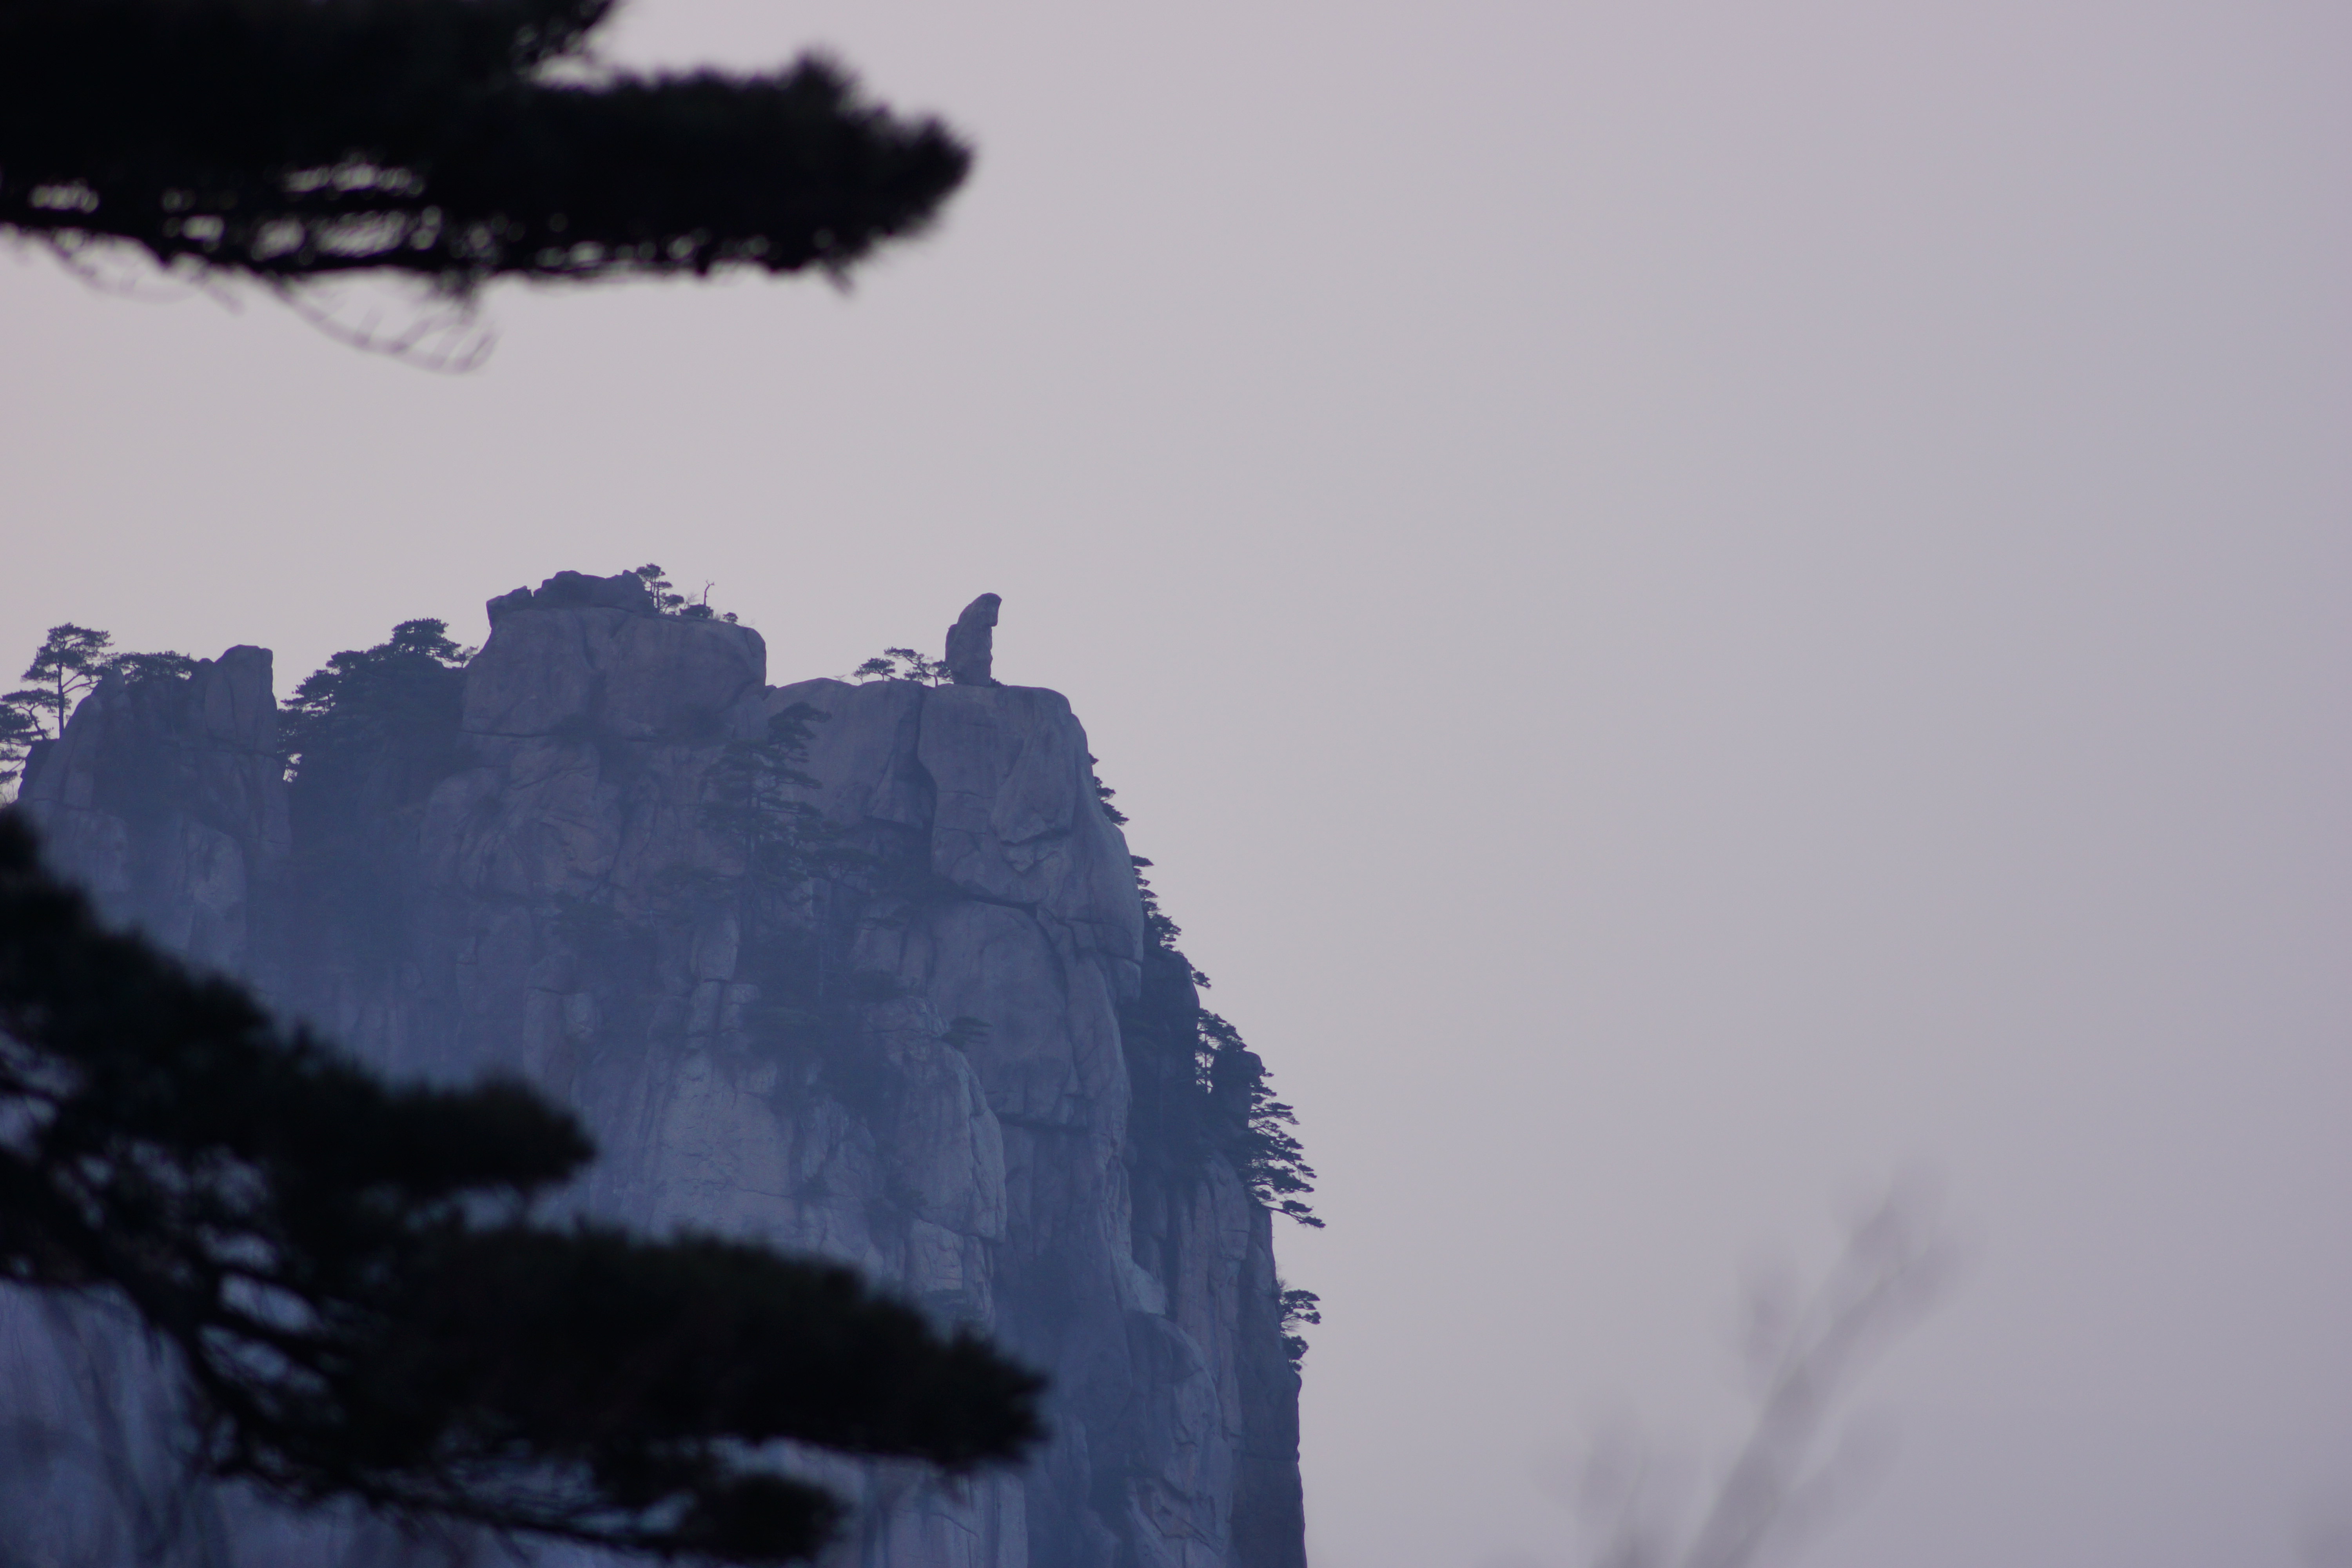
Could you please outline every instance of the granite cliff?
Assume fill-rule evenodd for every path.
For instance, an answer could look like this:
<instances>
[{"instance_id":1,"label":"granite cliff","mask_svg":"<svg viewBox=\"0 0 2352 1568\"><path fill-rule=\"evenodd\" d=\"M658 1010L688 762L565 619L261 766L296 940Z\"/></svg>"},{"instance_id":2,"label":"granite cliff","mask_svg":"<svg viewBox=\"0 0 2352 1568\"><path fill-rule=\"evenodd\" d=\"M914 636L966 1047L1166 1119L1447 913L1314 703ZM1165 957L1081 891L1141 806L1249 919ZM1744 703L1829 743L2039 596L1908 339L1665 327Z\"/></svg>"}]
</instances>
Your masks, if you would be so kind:
<instances>
[{"instance_id":1,"label":"granite cliff","mask_svg":"<svg viewBox=\"0 0 2352 1568\"><path fill-rule=\"evenodd\" d=\"M1100 797L1083 728L1056 692L980 679L768 682L760 635L722 619L665 614L635 579L563 575L490 602L491 635L469 660L424 645L360 672L326 721L311 701L292 784L268 651L236 647L183 679L105 682L29 767L21 795L57 864L92 889L105 910L200 963L227 970L386 1070L446 1078L520 1070L579 1110L604 1152L579 1202L648 1228L709 1227L852 1262L946 1319L974 1323L1053 1377L1053 1442L1029 1468L951 1486L872 1466L825 1474L862 1506L837 1560L866 1568L1292 1568L1304 1564L1295 1368L1286 1348L1266 1182L1247 1150L1263 1083L1255 1057L1203 1027L1192 972L1148 906L1120 829Z\"/></svg>"}]
</instances>

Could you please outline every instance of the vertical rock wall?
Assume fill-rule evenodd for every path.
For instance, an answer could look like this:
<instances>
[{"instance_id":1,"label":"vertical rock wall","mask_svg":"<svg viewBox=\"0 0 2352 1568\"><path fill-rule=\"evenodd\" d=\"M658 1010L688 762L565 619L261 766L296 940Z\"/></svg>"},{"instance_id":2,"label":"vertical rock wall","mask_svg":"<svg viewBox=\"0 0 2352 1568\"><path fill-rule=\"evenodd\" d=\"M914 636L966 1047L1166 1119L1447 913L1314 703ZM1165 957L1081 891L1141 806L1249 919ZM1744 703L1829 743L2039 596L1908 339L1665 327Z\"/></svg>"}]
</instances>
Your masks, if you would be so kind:
<instances>
[{"instance_id":1,"label":"vertical rock wall","mask_svg":"<svg viewBox=\"0 0 2352 1568\"><path fill-rule=\"evenodd\" d=\"M1214 1143L1130 1120L1137 1078L1190 1077L1192 1057L1125 1026L1147 993L1190 1000L1190 970L1149 940L1125 840L1097 802L1084 731L1061 696L1043 689L819 680L766 687L762 640L745 626L651 614L617 581L565 577L492 603L493 635L463 673L452 763L359 806L289 801L279 773L268 652L236 647L184 681L101 687L29 773L23 795L58 861L114 912L196 959L236 972L376 1063L431 1076L520 1069L579 1109L604 1150L583 1202L642 1226L715 1228L852 1262L950 1320L976 1323L1052 1376L1052 1445L1028 1468L949 1487L882 1468L826 1472L865 1504L839 1560L876 1568L1291 1568L1302 1565L1294 1373L1283 1351L1269 1217ZM767 767L762 784L815 807L817 876L762 879L758 840L714 805ZM813 710L799 783L760 744Z\"/></svg>"}]
</instances>

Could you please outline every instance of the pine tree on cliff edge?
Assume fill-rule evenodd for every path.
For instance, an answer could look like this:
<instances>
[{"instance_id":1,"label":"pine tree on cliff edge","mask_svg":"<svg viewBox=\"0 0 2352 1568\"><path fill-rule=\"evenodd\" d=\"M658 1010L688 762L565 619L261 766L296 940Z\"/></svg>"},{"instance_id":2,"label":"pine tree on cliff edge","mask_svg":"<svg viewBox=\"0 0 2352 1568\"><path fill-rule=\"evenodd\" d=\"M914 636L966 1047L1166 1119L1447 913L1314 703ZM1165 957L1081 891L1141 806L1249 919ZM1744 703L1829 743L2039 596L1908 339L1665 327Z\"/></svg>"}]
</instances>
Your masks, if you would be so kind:
<instances>
[{"instance_id":1,"label":"pine tree on cliff edge","mask_svg":"<svg viewBox=\"0 0 2352 1568\"><path fill-rule=\"evenodd\" d=\"M761 1446L784 1439L851 1455L919 1459L954 1471L1016 1458L1038 1439L1038 1379L966 1331L942 1335L913 1309L874 1295L852 1272L707 1236L648 1241L604 1225L541 1223L533 1204L593 1155L578 1123L523 1085L392 1086L270 1018L235 984L192 974L135 937L102 931L81 898L44 871L19 811L0 811L0 1282L125 1301L181 1368L200 1465L300 1502L347 1500L411 1521L457 1521L622 1550L766 1564L811 1555L839 1521L834 1498L758 1463Z\"/></svg>"},{"instance_id":2,"label":"pine tree on cliff edge","mask_svg":"<svg viewBox=\"0 0 2352 1568\"><path fill-rule=\"evenodd\" d=\"M860 99L844 70L814 57L767 74L628 74L596 67L588 36L612 15L614 0L0 0L0 226L71 251L96 239L133 241L158 261L285 283L362 269L421 277L460 295L494 276L581 279L755 268L780 274L815 266L838 277L884 240L922 229L966 174L971 153L936 120L903 121Z\"/></svg>"}]
</instances>

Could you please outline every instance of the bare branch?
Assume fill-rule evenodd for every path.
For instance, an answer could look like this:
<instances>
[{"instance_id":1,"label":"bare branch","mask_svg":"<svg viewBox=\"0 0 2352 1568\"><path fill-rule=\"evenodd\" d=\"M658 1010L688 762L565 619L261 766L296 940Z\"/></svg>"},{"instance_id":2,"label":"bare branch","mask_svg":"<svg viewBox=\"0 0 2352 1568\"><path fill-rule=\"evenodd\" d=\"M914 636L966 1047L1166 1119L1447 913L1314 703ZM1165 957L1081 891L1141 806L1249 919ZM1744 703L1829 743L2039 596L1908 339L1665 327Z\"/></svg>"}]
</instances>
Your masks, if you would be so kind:
<instances>
[{"instance_id":1,"label":"bare branch","mask_svg":"<svg viewBox=\"0 0 2352 1568\"><path fill-rule=\"evenodd\" d=\"M1938 1303L1953 1273L1955 1250L1925 1187L1900 1183L1853 1223L1843 1252L1809 1297L1798 1300L1769 1288L1750 1293L1743 1346L1758 1384L1758 1403L1748 1435L1693 1525L1678 1526L1672 1485L1660 1486L1658 1459L1639 1438L1622 1434L1592 1446L1576 1498L1582 1512L1603 1522L1592 1568L1752 1568L1767 1548L1819 1526L1854 1490L1871 1448L1849 1429L1822 1452L1836 1416L1875 1357Z\"/></svg>"}]
</instances>

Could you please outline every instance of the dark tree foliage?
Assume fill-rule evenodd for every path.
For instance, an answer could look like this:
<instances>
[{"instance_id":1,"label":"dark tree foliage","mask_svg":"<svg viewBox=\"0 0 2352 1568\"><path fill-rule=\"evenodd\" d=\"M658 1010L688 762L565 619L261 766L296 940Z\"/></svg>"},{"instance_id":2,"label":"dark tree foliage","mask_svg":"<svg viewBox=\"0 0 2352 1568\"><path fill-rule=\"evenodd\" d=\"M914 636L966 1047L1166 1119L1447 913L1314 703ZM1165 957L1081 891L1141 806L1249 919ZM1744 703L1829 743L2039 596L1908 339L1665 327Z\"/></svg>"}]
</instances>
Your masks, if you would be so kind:
<instances>
[{"instance_id":1,"label":"dark tree foliage","mask_svg":"<svg viewBox=\"0 0 2352 1568\"><path fill-rule=\"evenodd\" d=\"M755 1049L787 1066L793 1079L831 1096L856 1114L885 1110L894 1092L892 1073L861 1035L867 1007L906 994L897 977L858 967L855 955L865 914L876 904L926 897L931 877L927 856L918 863L887 829L845 832L805 796L820 782L804 771L814 728L829 715L797 702L770 718L763 739L730 742L709 772L699 821L725 847L740 876L733 879L741 938L741 973L757 985L758 1000L744 1010L742 1024ZM947 1037L961 1045L980 1024L977 1019L958 1018Z\"/></svg>"},{"instance_id":2,"label":"dark tree foliage","mask_svg":"<svg viewBox=\"0 0 2352 1568\"><path fill-rule=\"evenodd\" d=\"M1280 1324L1286 1353L1295 1368L1302 1363L1308 1347L1306 1339L1295 1331L1304 1325L1320 1325L1319 1296L1312 1290L1284 1287L1279 1291Z\"/></svg>"},{"instance_id":3,"label":"dark tree foliage","mask_svg":"<svg viewBox=\"0 0 2352 1568\"><path fill-rule=\"evenodd\" d=\"M407 917L406 845L432 786L469 762L460 733L463 666L473 651L452 643L439 619L415 619L398 624L385 641L367 649L341 651L302 681L280 712L280 740L294 771L289 803L296 832L299 896L310 905L299 939L315 945L331 932L385 937ZM345 955L355 957L394 950L389 940L362 940Z\"/></svg>"},{"instance_id":4,"label":"dark tree foliage","mask_svg":"<svg viewBox=\"0 0 2352 1568\"><path fill-rule=\"evenodd\" d=\"M864 661L852 674L861 683L876 679L905 679L929 686L938 686L947 682L946 664L929 658L912 647L888 647L880 655Z\"/></svg>"},{"instance_id":5,"label":"dark tree foliage","mask_svg":"<svg viewBox=\"0 0 2352 1568\"><path fill-rule=\"evenodd\" d=\"M76 702L110 675L131 681L184 678L194 671L195 660L177 652L110 652L110 633L65 623L48 628L42 645L20 678L29 684L0 697L0 784L16 779L33 743L59 737Z\"/></svg>"},{"instance_id":6,"label":"dark tree foliage","mask_svg":"<svg viewBox=\"0 0 2352 1568\"><path fill-rule=\"evenodd\" d=\"M1136 1076L1139 1112L1163 1123L1163 1139L1189 1125L1197 1129L1196 1139L1225 1153L1255 1197L1269 1208L1314 1229L1324 1226L1305 1199L1314 1191L1315 1173L1294 1133L1295 1109L1275 1098L1263 1060L1226 1019L1199 1005L1197 990L1210 983L1175 944L1182 931L1163 910L1144 872L1152 862L1134 857L1150 950L1144 964L1143 994L1124 1020L1124 1032L1136 1038L1150 1059ZM1188 1072L1170 1071L1179 1051ZM1104 796L1112 794L1096 779L1096 788ZM1116 811L1105 798L1106 814Z\"/></svg>"},{"instance_id":7,"label":"dark tree foliage","mask_svg":"<svg viewBox=\"0 0 2352 1568\"><path fill-rule=\"evenodd\" d=\"M79 897L44 873L27 826L0 812L0 1279L120 1297L173 1352L184 1372L202 1465L307 1502L346 1498L412 1521L457 1520L616 1548L770 1563L809 1554L838 1518L833 1498L757 1463L758 1446L782 1439L959 1468L1015 1457L1037 1437L1038 1380L968 1334L940 1335L912 1309L873 1296L852 1273L710 1237L649 1242L604 1226L537 1223L532 1201L574 1174L593 1153L578 1124L521 1085L491 1081L468 1089L389 1086L269 1017L236 984L191 974L133 937L103 931Z\"/></svg>"},{"instance_id":8,"label":"dark tree foliage","mask_svg":"<svg viewBox=\"0 0 2352 1568\"><path fill-rule=\"evenodd\" d=\"M643 581L658 612L665 616L688 619L719 619L730 624L736 624L738 617L733 612L720 614L713 611L708 603L709 584L706 584L700 597L691 597L676 590L658 564L650 563L631 569L630 574Z\"/></svg>"},{"instance_id":9,"label":"dark tree foliage","mask_svg":"<svg viewBox=\"0 0 2352 1568\"><path fill-rule=\"evenodd\" d=\"M194 672L198 661L189 656L173 651L125 652L111 655L104 661L103 673L134 683L166 679L176 680L184 679Z\"/></svg>"},{"instance_id":10,"label":"dark tree foliage","mask_svg":"<svg viewBox=\"0 0 2352 1568\"><path fill-rule=\"evenodd\" d=\"M155 258L282 282L364 268L419 276L460 292L497 275L572 279L756 267L775 274L815 266L838 275L886 239L919 231L966 174L970 153L936 120L902 121L861 100L844 70L818 58L756 76L599 72L588 56L588 36L612 14L613 0L0 0L0 226L72 247L98 237L134 241Z\"/></svg>"},{"instance_id":11,"label":"dark tree foliage","mask_svg":"<svg viewBox=\"0 0 2352 1568\"><path fill-rule=\"evenodd\" d=\"M1206 1160L1223 1159L1264 1207L1313 1228L1325 1225L1307 1202L1316 1177L1294 1132L1295 1111L1274 1097L1264 1063L1229 1022L1201 1005L1200 991L1211 983L1177 945L1181 930L1164 911L1147 875L1151 861L1133 856L1147 933L1138 996L1121 1006L1121 1029L1132 1084L1130 1173L1139 1215L1190 1191ZM1300 1327L1321 1321L1316 1295L1277 1284L1277 1333L1292 1368L1299 1367L1308 1348ZM1106 816L1117 823L1126 820L1111 803L1112 793L1097 777L1093 781Z\"/></svg>"},{"instance_id":12,"label":"dark tree foliage","mask_svg":"<svg viewBox=\"0 0 2352 1568\"><path fill-rule=\"evenodd\" d=\"M1091 783L1100 806L1106 817L1116 825L1125 826L1130 820L1114 803L1117 791L1105 784L1097 773L1090 773ZM1087 760L1090 769L1098 764L1098 759L1089 753Z\"/></svg>"},{"instance_id":13,"label":"dark tree foliage","mask_svg":"<svg viewBox=\"0 0 2352 1568\"><path fill-rule=\"evenodd\" d=\"M17 701L24 693L13 693L0 700L0 784L11 784L21 776L26 758L35 744L49 738L34 703Z\"/></svg>"},{"instance_id":14,"label":"dark tree foliage","mask_svg":"<svg viewBox=\"0 0 2352 1568\"><path fill-rule=\"evenodd\" d=\"M312 752L381 752L387 740L448 729L457 722L458 673L474 652L450 641L447 621L404 621L373 648L345 648L306 677L278 716L278 733L298 771Z\"/></svg>"},{"instance_id":15,"label":"dark tree foliage","mask_svg":"<svg viewBox=\"0 0 2352 1568\"><path fill-rule=\"evenodd\" d=\"M770 717L761 739L729 742L709 773L700 823L731 847L757 900L791 896L817 871L845 869L852 858L815 805L803 796L819 783L803 770L813 726L827 716L804 703L795 703Z\"/></svg>"},{"instance_id":16,"label":"dark tree foliage","mask_svg":"<svg viewBox=\"0 0 2352 1568\"><path fill-rule=\"evenodd\" d=\"M1289 1129L1297 1124L1294 1108L1275 1099L1263 1059L1248 1048L1234 1026L1215 1013L1202 1009L1196 1025L1213 1101L1229 1110L1228 1150L1250 1191L1268 1207L1312 1228L1324 1227L1305 1199L1314 1189L1315 1171L1305 1162L1303 1147Z\"/></svg>"},{"instance_id":17,"label":"dark tree foliage","mask_svg":"<svg viewBox=\"0 0 2352 1568\"><path fill-rule=\"evenodd\" d=\"M280 713L280 737L299 773L315 752L322 767L333 754L382 753L387 742L454 730L461 690L457 673L474 652L449 640L445 621L419 618L398 624L384 642L366 649L340 651L301 682Z\"/></svg>"},{"instance_id":18,"label":"dark tree foliage","mask_svg":"<svg viewBox=\"0 0 2352 1568\"><path fill-rule=\"evenodd\" d=\"M10 695L7 700L39 717L49 738L60 734L76 701L96 685L105 672L112 636L104 631L67 623L49 627L42 645L19 678L29 684Z\"/></svg>"}]
</instances>

